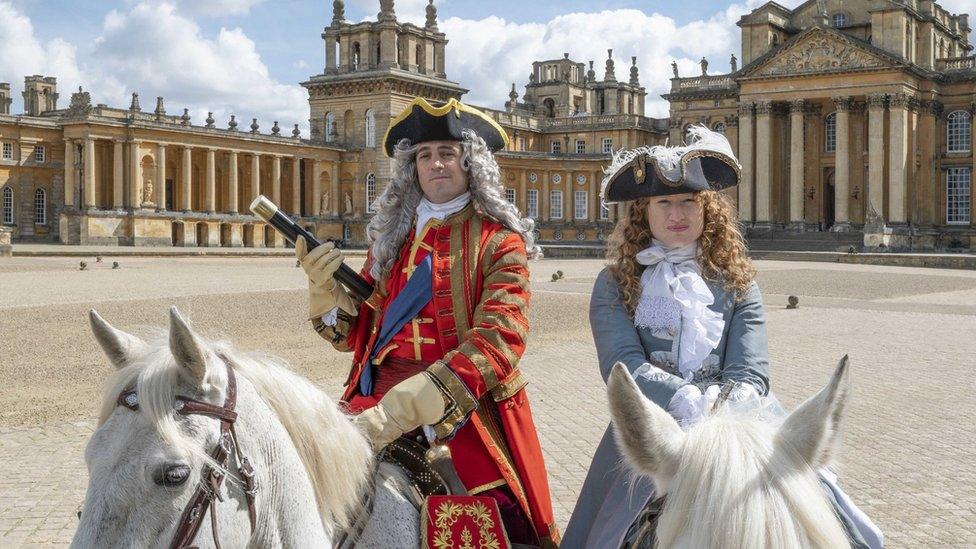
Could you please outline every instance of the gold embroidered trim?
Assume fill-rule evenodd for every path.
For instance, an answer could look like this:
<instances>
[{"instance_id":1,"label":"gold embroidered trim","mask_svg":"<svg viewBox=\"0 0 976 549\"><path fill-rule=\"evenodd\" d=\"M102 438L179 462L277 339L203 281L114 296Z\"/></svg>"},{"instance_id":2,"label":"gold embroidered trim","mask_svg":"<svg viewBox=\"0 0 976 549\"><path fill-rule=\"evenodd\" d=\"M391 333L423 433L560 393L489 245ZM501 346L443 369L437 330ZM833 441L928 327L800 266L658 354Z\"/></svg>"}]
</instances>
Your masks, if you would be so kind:
<instances>
[{"instance_id":1,"label":"gold embroidered trim","mask_svg":"<svg viewBox=\"0 0 976 549\"><path fill-rule=\"evenodd\" d=\"M490 391L491 396L495 402L500 402L512 397L527 385L527 381L520 370L516 368L513 372L498 384L495 388Z\"/></svg>"},{"instance_id":2,"label":"gold embroidered trim","mask_svg":"<svg viewBox=\"0 0 976 549\"><path fill-rule=\"evenodd\" d=\"M506 547L510 545L507 539L501 540L492 531L496 526L489 508L481 501L476 501L469 504L463 504L444 500L434 511L434 525L436 529L432 543L434 549L501 549L503 541ZM475 546L473 536L466 526L461 533L461 546L455 546L450 530L462 515L470 517L477 527L479 535L478 545Z\"/></svg>"},{"instance_id":3,"label":"gold embroidered trim","mask_svg":"<svg viewBox=\"0 0 976 549\"><path fill-rule=\"evenodd\" d=\"M454 433L457 427L463 423L469 413L478 407L478 403L467 387L450 368L445 362L435 361L427 370L437 383L447 398L451 401L446 407L445 414L433 427L438 439L446 439Z\"/></svg>"},{"instance_id":4,"label":"gold embroidered trim","mask_svg":"<svg viewBox=\"0 0 976 549\"><path fill-rule=\"evenodd\" d=\"M484 492L491 489L506 485L508 483L502 478L495 481L489 483L483 484L468 490L468 495L476 495Z\"/></svg>"}]
</instances>

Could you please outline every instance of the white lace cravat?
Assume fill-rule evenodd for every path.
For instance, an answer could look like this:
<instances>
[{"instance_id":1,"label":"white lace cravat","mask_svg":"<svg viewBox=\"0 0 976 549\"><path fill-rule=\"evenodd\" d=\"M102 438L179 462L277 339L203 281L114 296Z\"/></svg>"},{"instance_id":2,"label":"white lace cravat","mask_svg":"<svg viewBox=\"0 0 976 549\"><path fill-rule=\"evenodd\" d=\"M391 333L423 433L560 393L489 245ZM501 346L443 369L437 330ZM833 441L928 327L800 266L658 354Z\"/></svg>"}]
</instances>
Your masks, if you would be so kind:
<instances>
[{"instance_id":1,"label":"white lace cravat","mask_svg":"<svg viewBox=\"0 0 976 549\"><path fill-rule=\"evenodd\" d=\"M650 247L636 254L637 262L647 267L641 277L642 294L635 313L635 326L642 327L650 319L661 315L651 309L661 304L660 296L673 297L680 305L681 326L678 356L678 369L684 379L691 381L696 371L701 368L702 362L720 342L725 324L722 316L707 307L714 303L714 297L700 274L700 269L697 262L697 243L679 248L664 247L658 240L653 240Z\"/></svg>"},{"instance_id":2,"label":"white lace cravat","mask_svg":"<svg viewBox=\"0 0 976 549\"><path fill-rule=\"evenodd\" d=\"M470 201L470 192L466 192L447 202L440 204L436 204L429 201L426 197L422 198L416 210L417 221L415 229L415 236L419 236L427 222L431 219L435 219L442 220L454 213L463 209Z\"/></svg>"}]
</instances>

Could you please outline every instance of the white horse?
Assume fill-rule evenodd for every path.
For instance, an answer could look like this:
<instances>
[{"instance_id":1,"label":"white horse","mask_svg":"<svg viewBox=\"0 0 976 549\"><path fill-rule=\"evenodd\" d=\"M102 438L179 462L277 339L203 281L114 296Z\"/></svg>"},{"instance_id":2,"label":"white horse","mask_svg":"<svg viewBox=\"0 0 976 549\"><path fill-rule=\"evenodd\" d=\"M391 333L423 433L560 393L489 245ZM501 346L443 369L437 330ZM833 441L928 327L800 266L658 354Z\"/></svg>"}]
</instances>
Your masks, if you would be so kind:
<instances>
[{"instance_id":1,"label":"white horse","mask_svg":"<svg viewBox=\"0 0 976 549\"><path fill-rule=\"evenodd\" d=\"M202 547L271 547L330 547L343 530L352 525L365 525L357 547L413 547L419 543L419 514L413 503L400 494L407 481L401 470L383 463L377 470L369 441L331 399L305 379L291 372L278 360L237 354L228 344L206 342L196 335L175 308L171 308L169 337L150 343L112 327L93 310L90 315L93 333L117 371L107 382L97 428L85 451L90 478L79 526L71 547L169 547L189 501L206 480L200 477L215 464L210 456L221 440L221 421L207 415L187 414L187 399L219 407L225 405L230 379L236 380L236 447L222 471L223 479L215 498L216 535L207 516L190 543ZM256 520L252 531L244 481L238 461L245 455L253 468L253 497ZM372 494L372 517L367 517L363 501L366 493Z\"/></svg>"},{"instance_id":2,"label":"white horse","mask_svg":"<svg viewBox=\"0 0 976 549\"><path fill-rule=\"evenodd\" d=\"M828 465L834 452L838 427L849 391L848 358L844 356L827 386L791 413L779 427L755 418L746 419L724 408L685 432L666 411L644 398L622 363L614 366L608 382L608 395L617 441L629 465L639 473L651 476L658 494L668 496L655 530L658 547L697 548L827 548L850 547L849 541L818 480L816 470Z\"/></svg>"}]
</instances>

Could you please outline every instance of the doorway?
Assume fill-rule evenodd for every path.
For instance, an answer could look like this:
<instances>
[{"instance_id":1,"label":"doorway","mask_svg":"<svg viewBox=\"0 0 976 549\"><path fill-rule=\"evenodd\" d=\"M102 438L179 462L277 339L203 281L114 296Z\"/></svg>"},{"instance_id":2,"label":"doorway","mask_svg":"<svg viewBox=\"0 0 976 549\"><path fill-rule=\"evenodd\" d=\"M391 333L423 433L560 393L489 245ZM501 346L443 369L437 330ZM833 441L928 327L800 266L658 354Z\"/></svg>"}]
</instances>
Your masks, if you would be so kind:
<instances>
[{"instance_id":1,"label":"doorway","mask_svg":"<svg viewBox=\"0 0 976 549\"><path fill-rule=\"evenodd\" d=\"M823 224L822 225L822 231L828 231L833 226L835 219L835 186L834 169L826 169L823 190L822 213Z\"/></svg>"}]
</instances>

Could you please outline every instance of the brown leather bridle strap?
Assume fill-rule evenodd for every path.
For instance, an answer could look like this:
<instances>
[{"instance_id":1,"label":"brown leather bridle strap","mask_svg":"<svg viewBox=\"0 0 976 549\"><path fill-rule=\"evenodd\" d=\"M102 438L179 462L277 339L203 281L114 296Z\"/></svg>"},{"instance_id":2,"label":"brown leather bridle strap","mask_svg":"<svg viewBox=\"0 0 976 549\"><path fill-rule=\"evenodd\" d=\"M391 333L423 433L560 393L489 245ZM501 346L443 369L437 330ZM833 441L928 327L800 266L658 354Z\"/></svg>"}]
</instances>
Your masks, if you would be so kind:
<instances>
[{"instance_id":1,"label":"brown leather bridle strap","mask_svg":"<svg viewBox=\"0 0 976 549\"><path fill-rule=\"evenodd\" d=\"M234 371L226 357L220 356L227 370L226 396L223 405L219 406L178 395L173 408L181 415L203 415L220 420L220 435L216 446L208 455L218 467L207 465L202 470L198 486L181 514L171 545L171 549L189 549L202 524L204 516L209 510L215 546L220 549L217 527L216 506L213 500L223 500L220 491L232 455L235 460L235 469L242 483L248 507L249 522L252 534L256 526L256 508L254 498L256 491L253 480L254 471L249 461L240 450L234 426L238 416L235 410L237 399L237 385ZM126 390L118 396L118 404L132 410L139 410L138 400L135 390Z\"/></svg>"}]
</instances>

